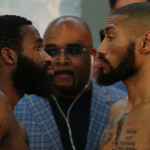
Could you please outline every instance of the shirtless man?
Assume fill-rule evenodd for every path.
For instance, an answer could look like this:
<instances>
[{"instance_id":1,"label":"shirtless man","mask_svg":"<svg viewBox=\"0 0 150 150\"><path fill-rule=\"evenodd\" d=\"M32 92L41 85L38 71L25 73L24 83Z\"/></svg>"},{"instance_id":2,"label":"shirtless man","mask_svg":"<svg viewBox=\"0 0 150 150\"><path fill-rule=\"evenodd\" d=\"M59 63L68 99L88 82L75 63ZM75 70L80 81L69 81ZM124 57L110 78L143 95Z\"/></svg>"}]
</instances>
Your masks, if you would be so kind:
<instances>
[{"instance_id":1,"label":"shirtless man","mask_svg":"<svg viewBox=\"0 0 150 150\"><path fill-rule=\"evenodd\" d=\"M101 63L99 72L100 74L97 80L99 84L108 85L122 79L128 90L128 98L120 101L113 105L111 111L110 116L110 120L101 138L99 146L99 150L150 150L150 5L149 1L144 3L137 3L128 5L121 8L114 12L106 24L105 29L105 38L104 40L98 49L99 54L101 55L100 58Z\"/></svg>"},{"instance_id":2,"label":"shirtless man","mask_svg":"<svg viewBox=\"0 0 150 150\"><path fill-rule=\"evenodd\" d=\"M48 97L51 92L49 86L51 86L51 79L50 77L52 73L50 64L52 60L50 56L43 50L43 43L38 31L32 24L32 22L22 17L11 15L7 15L3 16L0 16L0 71L1 69L0 76L0 91L1 89L0 96L0 150L27 150L28 148L26 141L27 137L24 129L19 124L16 120L13 114L14 107L20 98L23 97L24 93L31 94L31 93L39 95L39 96Z\"/></svg>"}]
</instances>

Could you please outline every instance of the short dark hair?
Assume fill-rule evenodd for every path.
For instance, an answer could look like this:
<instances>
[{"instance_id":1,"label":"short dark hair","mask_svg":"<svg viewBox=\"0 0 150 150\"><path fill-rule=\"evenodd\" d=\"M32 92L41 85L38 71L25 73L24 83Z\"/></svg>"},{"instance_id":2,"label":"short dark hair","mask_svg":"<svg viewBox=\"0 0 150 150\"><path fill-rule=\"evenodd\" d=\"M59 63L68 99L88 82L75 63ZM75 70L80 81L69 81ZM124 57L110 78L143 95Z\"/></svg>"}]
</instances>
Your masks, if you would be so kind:
<instances>
[{"instance_id":1,"label":"short dark hair","mask_svg":"<svg viewBox=\"0 0 150 150\"><path fill-rule=\"evenodd\" d=\"M126 15L129 17L127 18L132 18L143 19L143 20L145 19L150 20L150 3L148 2L143 2L141 3L133 3L122 7L116 10L112 15Z\"/></svg>"},{"instance_id":2,"label":"short dark hair","mask_svg":"<svg viewBox=\"0 0 150 150\"><path fill-rule=\"evenodd\" d=\"M109 0L110 7L111 9L114 8L115 4L116 4L117 0ZM147 2L150 2L150 0L147 0Z\"/></svg>"},{"instance_id":3,"label":"short dark hair","mask_svg":"<svg viewBox=\"0 0 150 150\"><path fill-rule=\"evenodd\" d=\"M115 11L112 15L125 15L127 16L125 20L125 22L127 22L131 21L130 23L132 28L130 29L132 29L134 26L137 31L136 34L138 36L150 30L150 3L148 2L143 2L141 3L133 3L120 8ZM131 23L132 21L135 23Z\"/></svg>"},{"instance_id":4,"label":"short dark hair","mask_svg":"<svg viewBox=\"0 0 150 150\"><path fill-rule=\"evenodd\" d=\"M20 27L22 27L24 25L32 25L32 22L23 17L14 15L1 15L0 18L0 51L3 47L7 47L12 49L18 52L22 50L22 41L23 37L21 33Z\"/></svg>"}]
</instances>

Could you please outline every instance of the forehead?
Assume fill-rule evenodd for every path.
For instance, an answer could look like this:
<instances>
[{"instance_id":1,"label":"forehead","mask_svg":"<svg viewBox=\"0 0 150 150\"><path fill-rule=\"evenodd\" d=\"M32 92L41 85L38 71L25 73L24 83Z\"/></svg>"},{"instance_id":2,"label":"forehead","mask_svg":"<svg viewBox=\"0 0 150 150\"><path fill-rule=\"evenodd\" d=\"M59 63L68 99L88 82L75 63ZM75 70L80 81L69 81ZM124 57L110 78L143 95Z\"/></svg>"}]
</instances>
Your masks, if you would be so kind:
<instances>
[{"instance_id":1,"label":"forehead","mask_svg":"<svg viewBox=\"0 0 150 150\"><path fill-rule=\"evenodd\" d=\"M105 26L105 30L106 32L111 29L116 29L117 28L124 27L126 22L125 22L128 17L127 15L113 15L111 16L110 16Z\"/></svg>"},{"instance_id":2,"label":"forehead","mask_svg":"<svg viewBox=\"0 0 150 150\"><path fill-rule=\"evenodd\" d=\"M21 27L21 33L23 37L23 42L27 42L34 43L36 41L42 41L42 40L39 33L35 27L31 25L25 25Z\"/></svg>"},{"instance_id":3,"label":"forehead","mask_svg":"<svg viewBox=\"0 0 150 150\"><path fill-rule=\"evenodd\" d=\"M50 42L58 42L59 44L61 43L65 44L66 43L74 43L76 42L86 44L92 44L92 40L90 32L80 24L73 24L72 22L70 23L71 22L68 22L64 23L50 27L49 28L46 32L45 36L44 37L44 42L48 43L48 42L52 43Z\"/></svg>"}]
</instances>

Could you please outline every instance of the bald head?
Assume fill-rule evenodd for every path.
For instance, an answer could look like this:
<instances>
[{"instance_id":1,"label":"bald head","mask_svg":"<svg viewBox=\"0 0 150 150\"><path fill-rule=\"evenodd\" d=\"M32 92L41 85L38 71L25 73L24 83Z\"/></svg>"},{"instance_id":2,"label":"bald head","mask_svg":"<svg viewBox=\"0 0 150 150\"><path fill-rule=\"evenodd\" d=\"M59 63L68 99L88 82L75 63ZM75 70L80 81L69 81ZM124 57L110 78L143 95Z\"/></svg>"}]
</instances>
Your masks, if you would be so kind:
<instances>
[{"instance_id":1,"label":"bald head","mask_svg":"<svg viewBox=\"0 0 150 150\"><path fill-rule=\"evenodd\" d=\"M48 26L48 29L50 27L54 27L62 24L69 23L75 26L80 25L86 29L89 30L89 28L86 22L81 18L74 16L62 16L58 18L57 18L51 22Z\"/></svg>"},{"instance_id":2,"label":"bald head","mask_svg":"<svg viewBox=\"0 0 150 150\"><path fill-rule=\"evenodd\" d=\"M92 37L91 32L87 23L81 18L74 16L62 16L52 21L48 26L45 31L44 35L44 39L48 37L50 33L55 32L55 34L60 34L56 31L60 30L59 31L61 30L62 32L66 32L66 30L71 32L74 33L74 36L77 35L77 34L81 36L82 37L84 37L87 43L88 44L92 45ZM73 36L71 33L70 32L70 36ZM76 32L76 31L80 31L81 32Z\"/></svg>"},{"instance_id":3,"label":"bald head","mask_svg":"<svg viewBox=\"0 0 150 150\"><path fill-rule=\"evenodd\" d=\"M65 95L76 96L76 95L88 82L90 77L91 61L91 55L93 55L95 51L95 50L92 46L92 39L90 30L86 22L82 19L78 17L72 16L64 16L56 19L49 24L45 32L44 37L44 41L45 51L48 53L53 57L54 63L54 81L56 85L57 88L58 86L59 93L64 96Z\"/></svg>"}]
</instances>

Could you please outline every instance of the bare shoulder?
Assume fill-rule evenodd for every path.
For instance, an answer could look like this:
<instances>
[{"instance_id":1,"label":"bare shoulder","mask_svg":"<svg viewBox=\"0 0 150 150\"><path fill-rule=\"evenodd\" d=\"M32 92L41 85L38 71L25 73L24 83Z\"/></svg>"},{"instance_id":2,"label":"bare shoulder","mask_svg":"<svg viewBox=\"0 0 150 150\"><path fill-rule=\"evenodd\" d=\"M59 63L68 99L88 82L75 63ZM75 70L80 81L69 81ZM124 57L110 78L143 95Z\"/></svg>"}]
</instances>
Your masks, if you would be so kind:
<instances>
[{"instance_id":1,"label":"bare shoulder","mask_svg":"<svg viewBox=\"0 0 150 150\"><path fill-rule=\"evenodd\" d=\"M8 99L7 96L0 91L0 150L8 149L15 150L20 150L20 149L24 150L28 150L28 148L25 139L26 141L26 134L24 129L23 128L22 126L20 129L19 124L18 122L17 122L12 109ZM24 133L23 135L21 134ZM22 131L24 132L21 132Z\"/></svg>"},{"instance_id":2,"label":"bare shoulder","mask_svg":"<svg viewBox=\"0 0 150 150\"><path fill-rule=\"evenodd\" d=\"M110 119L118 113L122 111L122 109L126 107L128 102L128 97L125 97L125 98L119 101L112 105L110 112L110 118L109 116Z\"/></svg>"},{"instance_id":3,"label":"bare shoulder","mask_svg":"<svg viewBox=\"0 0 150 150\"><path fill-rule=\"evenodd\" d=\"M150 112L150 101L145 101L147 102L143 102L139 104L132 110L132 115L133 113L135 117L147 120L147 122L149 122L150 124L150 118L149 120Z\"/></svg>"},{"instance_id":4,"label":"bare shoulder","mask_svg":"<svg viewBox=\"0 0 150 150\"><path fill-rule=\"evenodd\" d=\"M0 91L0 141L3 137L4 136L11 130L12 119L13 120L12 118L14 118L12 109L11 108L7 97L4 93Z\"/></svg>"},{"instance_id":5,"label":"bare shoulder","mask_svg":"<svg viewBox=\"0 0 150 150\"><path fill-rule=\"evenodd\" d=\"M24 141L28 144L26 145L29 145L28 140L28 136L27 132L23 126L17 121L19 125Z\"/></svg>"}]
</instances>

